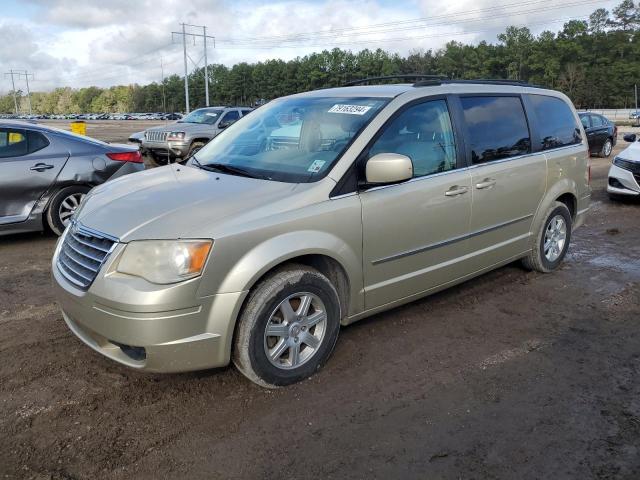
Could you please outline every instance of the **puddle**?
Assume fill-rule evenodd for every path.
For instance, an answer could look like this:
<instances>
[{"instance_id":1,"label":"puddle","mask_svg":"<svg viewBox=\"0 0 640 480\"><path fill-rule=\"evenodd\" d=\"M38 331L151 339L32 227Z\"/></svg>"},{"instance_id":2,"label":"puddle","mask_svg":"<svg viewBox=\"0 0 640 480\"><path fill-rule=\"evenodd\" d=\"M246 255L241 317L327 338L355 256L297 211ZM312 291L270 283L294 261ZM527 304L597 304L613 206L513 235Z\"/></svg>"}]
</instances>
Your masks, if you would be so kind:
<instances>
[{"instance_id":1,"label":"puddle","mask_svg":"<svg viewBox=\"0 0 640 480\"><path fill-rule=\"evenodd\" d=\"M611 254L605 254L592 258L588 260L589 263L598 267L614 269L623 272L635 280L640 279L640 260Z\"/></svg>"}]
</instances>

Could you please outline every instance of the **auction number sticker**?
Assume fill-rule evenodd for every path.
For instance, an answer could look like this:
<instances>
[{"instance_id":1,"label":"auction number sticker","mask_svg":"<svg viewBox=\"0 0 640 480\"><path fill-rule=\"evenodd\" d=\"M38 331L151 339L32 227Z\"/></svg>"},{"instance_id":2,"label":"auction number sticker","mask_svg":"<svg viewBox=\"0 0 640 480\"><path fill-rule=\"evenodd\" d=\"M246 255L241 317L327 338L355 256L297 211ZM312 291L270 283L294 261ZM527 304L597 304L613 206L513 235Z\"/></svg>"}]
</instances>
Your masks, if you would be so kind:
<instances>
[{"instance_id":1,"label":"auction number sticker","mask_svg":"<svg viewBox=\"0 0 640 480\"><path fill-rule=\"evenodd\" d=\"M326 162L327 161L319 160L315 160L309 167L307 171L309 172L316 173L320 171L323 166Z\"/></svg>"},{"instance_id":2,"label":"auction number sticker","mask_svg":"<svg viewBox=\"0 0 640 480\"><path fill-rule=\"evenodd\" d=\"M327 111L330 113L338 113L356 115L363 115L371 109L371 106L356 105L340 104L336 104Z\"/></svg>"}]
</instances>

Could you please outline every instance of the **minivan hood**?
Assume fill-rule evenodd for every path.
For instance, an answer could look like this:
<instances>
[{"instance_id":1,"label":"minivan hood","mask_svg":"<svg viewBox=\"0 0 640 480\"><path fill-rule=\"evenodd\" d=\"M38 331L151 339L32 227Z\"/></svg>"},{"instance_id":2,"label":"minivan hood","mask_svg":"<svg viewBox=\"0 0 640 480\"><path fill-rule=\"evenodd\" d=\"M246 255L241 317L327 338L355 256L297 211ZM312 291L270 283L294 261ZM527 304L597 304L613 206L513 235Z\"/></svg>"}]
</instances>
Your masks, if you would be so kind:
<instances>
[{"instance_id":1,"label":"minivan hood","mask_svg":"<svg viewBox=\"0 0 640 480\"><path fill-rule=\"evenodd\" d=\"M301 189L300 185L228 175L203 170L195 167L174 164L124 176L96 187L87 197L76 218L83 225L118 238L124 242L139 239L205 238L214 237L217 228L228 218L236 220L241 216L258 210L269 204L285 199Z\"/></svg>"}]
</instances>

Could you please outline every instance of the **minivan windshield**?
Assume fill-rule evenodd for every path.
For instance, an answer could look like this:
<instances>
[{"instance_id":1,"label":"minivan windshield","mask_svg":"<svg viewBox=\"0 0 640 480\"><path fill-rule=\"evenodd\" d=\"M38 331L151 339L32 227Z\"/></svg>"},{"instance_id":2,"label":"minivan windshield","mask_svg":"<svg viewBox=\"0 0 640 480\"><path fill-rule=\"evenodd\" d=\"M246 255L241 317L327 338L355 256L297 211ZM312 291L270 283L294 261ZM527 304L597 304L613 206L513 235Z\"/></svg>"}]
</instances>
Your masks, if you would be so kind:
<instances>
[{"instance_id":1,"label":"minivan windshield","mask_svg":"<svg viewBox=\"0 0 640 480\"><path fill-rule=\"evenodd\" d=\"M218 109L199 109L192 112L181 119L176 123L185 123L208 124L214 124L217 120L224 110Z\"/></svg>"},{"instance_id":2,"label":"minivan windshield","mask_svg":"<svg viewBox=\"0 0 640 480\"><path fill-rule=\"evenodd\" d=\"M385 98L353 97L293 97L273 101L244 117L212 140L195 155L194 163L202 168L225 173L292 183L313 182L324 176L354 138L391 99Z\"/></svg>"}]
</instances>

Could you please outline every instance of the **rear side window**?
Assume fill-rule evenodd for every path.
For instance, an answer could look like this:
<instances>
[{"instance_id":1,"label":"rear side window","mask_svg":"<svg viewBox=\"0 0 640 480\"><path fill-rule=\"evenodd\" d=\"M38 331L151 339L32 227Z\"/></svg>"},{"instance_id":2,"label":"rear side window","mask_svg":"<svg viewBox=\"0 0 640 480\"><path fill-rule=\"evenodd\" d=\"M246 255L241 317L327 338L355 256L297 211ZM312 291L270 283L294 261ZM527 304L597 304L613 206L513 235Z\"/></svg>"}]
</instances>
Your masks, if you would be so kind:
<instances>
[{"instance_id":1,"label":"rear side window","mask_svg":"<svg viewBox=\"0 0 640 480\"><path fill-rule=\"evenodd\" d=\"M580 132L571 108L564 101L559 98L541 95L530 95L530 99L536 116L541 139L541 146L543 150L551 149L581 143L581 137ZM591 121L595 121L595 116L591 116Z\"/></svg>"},{"instance_id":2,"label":"rear side window","mask_svg":"<svg viewBox=\"0 0 640 480\"><path fill-rule=\"evenodd\" d=\"M42 149L48 146L49 142L47 138L42 134L38 132L32 131L27 131L28 145L28 153L33 153Z\"/></svg>"},{"instance_id":3,"label":"rear side window","mask_svg":"<svg viewBox=\"0 0 640 480\"><path fill-rule=\"evenodd\" d=\"M500 96L502 97L481 96L483 97L465 97L461 98L471 151L472 163L479 164L529 153L531 152L531 141L524 109L519 97Z\"/></svg>"},{"instance_id":4,"label":"rear side window","mask_svg":"<svg viewBox=\"0 0 640 480\"><path fill-rule=\"evenodd\" d=\"M252 112L252 110L242 110L242 115L245 116Z\"/></svg>"},{"instance_id":5,"label":"rear side window","mask_svg":"<svg viewBox=\"0 0 640 480\"><path fill-rule=\"evenodd\" d=\"M28 147L26 132L20 129L2 128L0 131L0 158L20 157L27 154L28 150L27 145Z\"/></svg>"}]
</instances>

